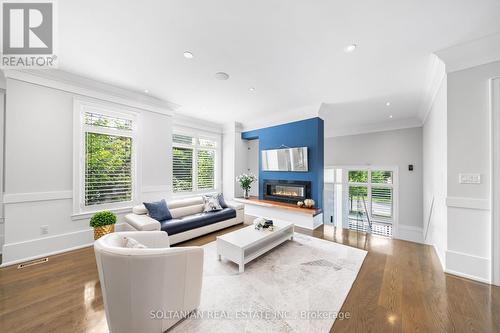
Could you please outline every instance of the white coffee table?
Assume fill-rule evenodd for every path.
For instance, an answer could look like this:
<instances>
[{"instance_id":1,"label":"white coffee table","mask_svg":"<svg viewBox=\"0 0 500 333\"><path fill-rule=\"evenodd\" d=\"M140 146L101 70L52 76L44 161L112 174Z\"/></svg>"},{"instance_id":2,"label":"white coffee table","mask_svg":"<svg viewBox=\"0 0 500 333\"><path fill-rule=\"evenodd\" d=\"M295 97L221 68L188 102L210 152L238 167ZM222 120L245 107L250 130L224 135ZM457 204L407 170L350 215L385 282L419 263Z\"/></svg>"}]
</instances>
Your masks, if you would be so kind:
<instances>
[{"instance_id":1,"label":"white coffee table","mask_svg":"<svg viewBox=\"0 0 500 333\"><path fill-rule=\"evenodd\" d=\"M248 226L238 230L217 237L216 243L217 245L217 253L219 261L223 257L238 264L240 273L244 272L244 265L252 260L269 251L287 240L293 240L294 224L285 221L273 219L274 227L274 231L262 230L256 230L253 225Z\"/></svg>"}]
</instances>

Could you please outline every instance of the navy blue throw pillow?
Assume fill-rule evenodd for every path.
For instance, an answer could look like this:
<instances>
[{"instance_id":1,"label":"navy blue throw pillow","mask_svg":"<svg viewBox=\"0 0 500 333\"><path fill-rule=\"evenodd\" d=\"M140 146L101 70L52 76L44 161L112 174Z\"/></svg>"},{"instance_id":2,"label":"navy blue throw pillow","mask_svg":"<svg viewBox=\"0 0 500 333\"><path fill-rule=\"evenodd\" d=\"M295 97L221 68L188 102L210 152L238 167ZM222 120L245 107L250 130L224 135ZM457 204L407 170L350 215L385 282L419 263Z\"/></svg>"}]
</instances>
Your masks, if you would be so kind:
<instances>
[{"instance_id":1,"label":"navy blue throw pillow","mask_svg":"<svg viewBox=\"0 0 500 333\"><path fill-rule=\"evenodd\" d=\"M147 209L150 217L158 221L168 220L172 219L172 218L171 214L164 199L160 200L162 201L147 203L145 202L143 203Z\"/></svg>"},{"instance_id":2,"label":"navy blue throw pillow","mask_svg":"<svg viewBox=\"0 0 500 333\"><path fill-rule=\"evenodd\" d=\"M219 204L220 204L222 208L228 208L227 203L225 201L224 197L222 193L221 192L218 196Z\"/></svg>"}]
</instances>

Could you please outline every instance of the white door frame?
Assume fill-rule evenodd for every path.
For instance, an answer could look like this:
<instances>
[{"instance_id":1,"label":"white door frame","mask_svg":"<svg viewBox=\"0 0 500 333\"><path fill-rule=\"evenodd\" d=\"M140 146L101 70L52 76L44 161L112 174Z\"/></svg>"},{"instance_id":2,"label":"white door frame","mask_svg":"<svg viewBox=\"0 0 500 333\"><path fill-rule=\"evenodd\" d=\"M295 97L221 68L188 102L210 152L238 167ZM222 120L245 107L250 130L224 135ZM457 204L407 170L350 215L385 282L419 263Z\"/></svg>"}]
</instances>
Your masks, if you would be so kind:
<instances>
[{"instance_id":1,"label":"white door frame","mask_svg":"<svg viewBox=\"0 0 500 333\"><path fill-rule=\"evenodd\" d=\"M491 260L492 264L491 271L491 277L492 283L500 286L500 77L490 79L490 110L491 124L490 135L491 157L491 179L490 190L491 196L490 200L491 204Z\"/></svg>"},{"instance_id":2,"label":"white door frame","mask_svg":"<svg viewBox=\"0 0 500 333\"><path fill-rule=\"evenodd\" d=\"M325 169L330 168L342 169L346 171L343 174L343 182L344 184L349 170L360 170L365 171L372 170L385 170L393 172L393 182L392 186L393 190L393 223L392 238L396 239L399 238L398 228L399 224L399 167L394 165L390 166L384 165L330 165L326 166L325 164ZM348 191L347 189L343 189L344 195L346 195ZM344 209L346 208L344 204Z\"/></svg>"}]
</instances>

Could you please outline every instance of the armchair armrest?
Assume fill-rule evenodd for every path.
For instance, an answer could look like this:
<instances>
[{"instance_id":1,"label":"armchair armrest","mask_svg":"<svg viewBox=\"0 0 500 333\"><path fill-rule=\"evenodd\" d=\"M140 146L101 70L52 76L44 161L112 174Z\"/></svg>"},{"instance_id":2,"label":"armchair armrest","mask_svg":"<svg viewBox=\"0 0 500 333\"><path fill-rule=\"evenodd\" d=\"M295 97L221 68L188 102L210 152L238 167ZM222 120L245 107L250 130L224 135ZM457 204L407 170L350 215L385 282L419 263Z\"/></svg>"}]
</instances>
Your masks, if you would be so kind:
<instances>
[{"instance_id":1,"label":"armchair armrest","mask_svg":"<svg viewBox=\"0 0 500 333\"><path fill-rule=\"evenodd\" d=\"M137 230L142 231L153 231L160 230L161 226L159 222L158 221L153 219L146 215L140 215L132 213L131 214L127 214L125 217L125 221L128 223Z\"/></svg>"},{"instance_id":2,"label":"armchair armrest","mask_svg":"<svg viewBox=\"0 0 500 333\"><path fill-rule=\"evenodd\" d=\"M239 210L243 210L244 208L244 204L229 200L225 200L228 207L231 208L232 208L238 211Z\"/></svg>"}]
</instances>

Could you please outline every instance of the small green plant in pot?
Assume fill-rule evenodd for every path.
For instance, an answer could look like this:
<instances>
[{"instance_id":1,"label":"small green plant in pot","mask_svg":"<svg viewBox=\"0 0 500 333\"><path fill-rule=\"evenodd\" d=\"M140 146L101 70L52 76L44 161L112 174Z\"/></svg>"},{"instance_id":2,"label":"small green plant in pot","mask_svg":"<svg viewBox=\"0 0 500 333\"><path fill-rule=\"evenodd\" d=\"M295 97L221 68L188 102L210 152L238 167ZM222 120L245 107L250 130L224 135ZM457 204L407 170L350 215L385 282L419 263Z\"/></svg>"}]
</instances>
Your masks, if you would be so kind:
<instances>
[{"instance_id":1,"label":"small green plant in pot","mask_svg":"<svg viewBox=\"0 0 500 333\"><path fill-rule=\"evenodd\" d=\"M105 235L109 233L114 232L114 225L117 219L115 214L108 211L98 212L98 213L94 214L90 220L90 226L94 228L94 239L96 240Z\"/></svg>"}]
</instances>

